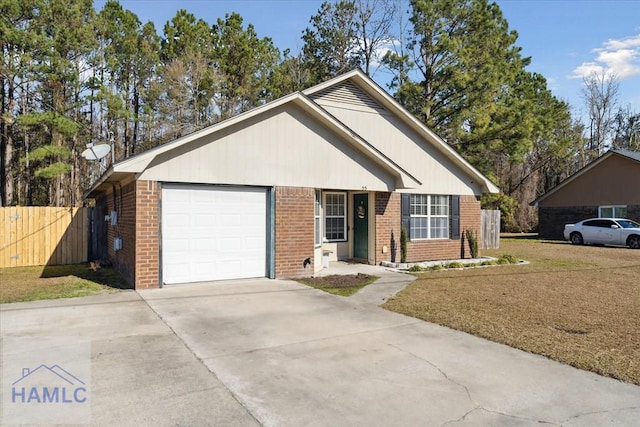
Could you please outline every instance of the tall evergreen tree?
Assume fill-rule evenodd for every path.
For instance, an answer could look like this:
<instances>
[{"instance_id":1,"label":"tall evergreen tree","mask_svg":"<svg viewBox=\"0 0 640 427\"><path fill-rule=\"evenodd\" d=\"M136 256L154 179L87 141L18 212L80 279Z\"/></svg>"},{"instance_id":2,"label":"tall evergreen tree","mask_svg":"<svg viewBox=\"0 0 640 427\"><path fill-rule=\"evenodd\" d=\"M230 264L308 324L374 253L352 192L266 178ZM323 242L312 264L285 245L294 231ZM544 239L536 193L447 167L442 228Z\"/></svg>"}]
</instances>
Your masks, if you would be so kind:
<instances>
[{"instance_id":1,"label":"tall evergreen tree","mask_svg":"<svg viewBox=\"0 0 640 427\"><path fill-rule=\"evenodd\" d=\"M557 152L560 157L566 159L572 152L565 140L549 133L549 128L561 133L557 126L570 126L568 106L555 100L548 89L544 77L525 70L531 59L520 56L521 49L516 45L517 33L510 30L498 5L484 0L411 0L410 29L405 54L389 54L385 60L396 76L392 82L396 97L401 103L465 156L470 162L494 181L506 193L497 197L488 196L484 203L502 208L508 223L514 228L530 226L530 215L528 204L536 195L540 174L548 172L551 167L547 159L539 159L533 154L539 149L541 153Z\"/></svg>"},{"instance_id":2,"label":"tall evergreen tree","mask_svg":"<svg viewBox=\"0 0 640 427\"><path fill-rule=\"evenodd\" d=\"M37 47L33 51L34 61L30 70L31 78L38 82L37 95L30 102L39 104L39 108L18 117L17 121L20 125L40 130L38 145L27 154L35 164L34 176L49 181L50 202L57 206L81 204L83 177L81 172L80 149L84 144L79 141L83 118L81 113L82 99L82 75L88 62L88 55L95 46L94 11L91 0L78 0L70 4L61 0L48 0L42 4L32 24L33 31L39 38Z\"/></svg>"},{"instance_id":3,"label":"tall evergreen tree","mask_svg":"<svg viewBox=\"0 0 640 427\"><path fill-rule=\"evenodd\" d=\"M341 0L334 3L327 1L323 3L318 11L310 20L311 27L304 30L302 38L304 44L302 50L305 63L311 74L310 84L315 84L361 66L360 47L358 43L356 17L357 9L354 1Z\"/></svg>"},{"instance_id":4,"label":"tall evergreen tree","mask_svg":"<svg viewBox=\"0 0 640 427\"><path fill-rule=\"evenodd\" d=\"M222 118L226 118L247 110L260 104L270 98L266 90L272 73L280 57L280 53L269 37L259 38L254 27L250 23L244 30L242 17L235 12L223 18L219 18L213 27L214 47L214 56L216 67L221 77L221 84L219 90L221 114Z\"/></svg>"},{"instance_id":5,"label":"tall evergreen tree","mask_svg":"<svg viewBox=\"0 0 640 427\"><path fill-rule=\"evenodd\" d=\"M0 3L0 61L0 206L11 205L19 201L26 202L19 199L20 193L16 186L16 181L22 181L23 168L17 160L24 149L23 145L24 139L16 122L16 118L20 113L20 100L27 99L25 91L29 86L27 79L27 70L31 67L33 59L29 52L33 52L38 44L37 39L37 33L32 27L34 20L42 6L42 2L38 0L5 0Z\"/></svg>"}]
</instances>

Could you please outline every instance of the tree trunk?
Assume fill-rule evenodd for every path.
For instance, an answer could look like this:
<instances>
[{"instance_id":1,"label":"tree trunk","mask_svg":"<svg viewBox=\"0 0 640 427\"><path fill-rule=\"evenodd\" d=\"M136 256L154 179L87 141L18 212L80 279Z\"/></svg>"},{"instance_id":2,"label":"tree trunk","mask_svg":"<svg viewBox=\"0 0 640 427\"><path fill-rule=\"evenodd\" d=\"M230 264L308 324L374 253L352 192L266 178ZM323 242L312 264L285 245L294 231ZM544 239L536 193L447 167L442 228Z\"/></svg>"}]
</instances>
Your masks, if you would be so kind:
<instances>
[{"instance_id":1,"label":"tree trunk","mask_svg":"<svg viewBox=\"0 0 640 427\"><path fill-rule=\"evenodd\" d=\"M0 131L2 141L0 150L2 159L1 163L2 165L2 195L0 205L5 206L10 206L14 204L15 188L15 173L13 165L14 149L12 130L12 124L13 110L15 106L14 93L15 95L15 82L10 78L6 80L6 85L3 77L2 92L2 119L0 123L2 127Z\"/></svg>"},{"instance_id":2,"label":"tree trunk","mask_svg":"<svg viewBox=\"0 0 640 427\"><path fill-rule=\"evenodd\" d=\"M135 87L134 91L133 102L133 130L131 150L131 155L134 155L135 153L136 144L138 143L139 123L140 99L139 91Z\"/></svg>"}]
</instances>

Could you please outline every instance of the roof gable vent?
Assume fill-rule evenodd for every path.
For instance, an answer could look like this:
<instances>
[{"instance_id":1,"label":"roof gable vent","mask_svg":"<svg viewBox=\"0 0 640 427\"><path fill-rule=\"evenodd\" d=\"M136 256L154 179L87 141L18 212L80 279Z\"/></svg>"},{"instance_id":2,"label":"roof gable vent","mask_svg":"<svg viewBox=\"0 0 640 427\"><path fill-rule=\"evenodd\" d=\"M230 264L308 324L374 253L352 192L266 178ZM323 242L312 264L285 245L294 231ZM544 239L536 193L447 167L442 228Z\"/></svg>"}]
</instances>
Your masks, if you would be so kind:
<instances>
[{"instance_id":1,"label":"roof gable vent","mask_svg":"<svg viewBox=\"0 0 640 427\"><path fill-rule=\"evenodd\" d=\"M367 111L381 113L388 113L382 106L359 87L349 81L344 81L336 85L328 87L317 92L311 95L312 100L321 105L327 105L336 106L336 104L340 104L347 108L352 108Z\"/></svg>"}]
</instances>

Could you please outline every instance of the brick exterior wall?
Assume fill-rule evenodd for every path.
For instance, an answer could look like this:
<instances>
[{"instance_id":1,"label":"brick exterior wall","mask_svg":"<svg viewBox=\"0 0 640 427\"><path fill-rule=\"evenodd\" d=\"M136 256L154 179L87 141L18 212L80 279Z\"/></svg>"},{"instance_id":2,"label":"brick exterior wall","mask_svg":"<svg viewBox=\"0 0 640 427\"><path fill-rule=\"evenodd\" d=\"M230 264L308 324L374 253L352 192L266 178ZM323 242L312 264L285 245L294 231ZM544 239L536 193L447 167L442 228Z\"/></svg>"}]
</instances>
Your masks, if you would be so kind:
<instances>
[{"instance_id":1,"label":"brick exterior wall","mask_svg":"<svg viewBox=\"0 0 640 427\"><path fill-rule=\"evenodd\" d=\"M377 265L384 261L389 262L400 262L400 257L401 208L401 198L400 193L378 192L375 195L375 264ZM387 252L383 254L383 248L387 246Z\"/></svg>"},{"instance_id":2,"label":"brick exterior wall","mask_svg":"<svg viewBox=\"0 0 640 427\"><path fill-rule=\"evenodd\" d=\"M135 289L155 288L159 287L160 281L160 228L158 207L161 193L158 183L155 181L136 181L135 196L136 205L135 252Z\"/></svg>"},{"instance_id":3,"label":"brick exterior wall","mask_svg":"<svg viewBox=\"0 0 640 427\"><path fill-rule=\"evenodd\" d=\"M135 181L123 186L116 185L97 202L101 204L104 210L105 215L109 215L114 209L117 213L117 222L115 225L110 222L106 222L105 226L106 230L106 237L107 255L114 268L119 272L129 285L133 287L135 282L135 230L136 216L135 193ZM114 238L120 237L123 243L121 251L114 251ZM98 221L104 221L104 218L97 218Z\"/></svg>"},{"instance_id":4,"label":"brick exterior wall","mask_svg":"<svg viewBox=\"0 0 640 427\"><path fill-rule=\"evenodd\" d=\"M279 278L312 276L314 271L314 212L315 192L314 188L276 187L275 192L275 276ZM308 257L312 263L305 267L304 262Z\"/></svg>"},{"instance_id":5,"label":"brick exterior wall","mask_svg":"<svg viewBox=\"0 0 640 427\"><path fill-rule=\"evenodd\" d=\"M574 223L586 219L598 216L598 206L557 207L544 207L540 206L538 209L538 216L539 220L538 233L540 238L554 240L563 240L564 225ZM631 205L627 207L627 217L636 221L640 221L640 205Z\"/></svg>"},{"instance_id":6,"label":"brick exterior wall","mask_svg":"<svg viewBox=\"0 0 640 427\"><path fill-rule=\"evenodd\" d=\"M117 185L112 190L96 201L104 210L106 215L115 210L118 214L117 224L105 223L106 235L107 255L114 267L130 285L136 289L153 288L159 287L159 273L160 269L159 260L159 226L158 203L160 196L160 190L157 182L147 181L135 181L121 187ZM114 237L120 237L122 241L122 250L114 251ZM96 220L104 220L103 217Z\"/></svg>"},{"instance_id":7,"label":"brick exterior wall","mask_svg":"<svg viewBox=\"0 0 640 427\"><path fill-rule=\"evenodd\" d=\"M460 230L461 238L464 242L462 258L471 258L471 254L469 246L464 237L465 231L468 229L472 230L477 237L478 241L478 245L480 248L481 242L482 214L480 196L460 196Z\"/></svg>"},{"instance_id":8,"label":"brick exterior wall","mask_svg":"<svg viewBox=\"0 0 640 427\"><path fill-rule=\"evenodd\" d=\"M407 262L412 262L466 258L471 258L470 250L464 236L465 229L472 229L480 239L481 217L481 211L479 198L472 196L460 196L460 239L456 240L433 240L411 241L407 242Z\"/></svg>"},{"instance_id":9,"label":"brick exterior wall","mask_svg":"<svg viewBox=\"0 0 640 427\"><path fill-rule=\"evenodd\" d=\"M129 283L137 289L158 288L160 283L160 223L159 202L161 198L161 189L156 181L136 181L121 187L115 186L115 206L113 193L108 193L98 201L109 212L115 209L118 213L118 222L116 226L107 223L108 256L115 267ZM312 276L314 271L314 212L315 192L314 188L276 187L275 192L275 276L279 278ZM399 193L379 192L375 194L375 264L383 261L400 262L401 197ZM468 247L462 235L460 240L408 241L407 262L454 259L471 256ZM460 196L460 228L462 234L469 227L479 234L481 218L479 199L474 196ZM116 252L113 248L113 237L121 237L123 241L122 250ZM303 265L306 259L310 260L311 264ZM383 253L384 245L388 250Z\"/></svg>"},{"instance_id":10,"label":"brick exterior wall","mask_svg":"<svg viewBox=\"0 0 640 427\"><path fill-rule=\"evenodd\" d=\"M467 258L471 257L469 246L463 236L465 229L472 229L480 239L481 217L480 200L475 196L460 196L460 226L461 238L457 240L433 240L407 241L407 262L413 262ZM376 265L383 261L400 262L401 197L400 193L376 193ZM389 250L385 255L382 251L385 244Z\"/></svg>"}]
</instances>

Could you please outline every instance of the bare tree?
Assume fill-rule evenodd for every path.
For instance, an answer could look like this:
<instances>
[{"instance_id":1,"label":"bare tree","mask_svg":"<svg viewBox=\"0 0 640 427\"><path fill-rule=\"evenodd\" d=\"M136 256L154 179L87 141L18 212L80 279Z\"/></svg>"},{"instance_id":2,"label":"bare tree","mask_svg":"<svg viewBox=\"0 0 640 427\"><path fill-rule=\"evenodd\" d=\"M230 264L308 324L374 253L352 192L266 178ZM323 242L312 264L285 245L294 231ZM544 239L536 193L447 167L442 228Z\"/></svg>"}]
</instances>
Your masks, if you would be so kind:
<instances>
[{"instance_id":1,"label":"bare tree","mask_svg":"<svg viewBox=\"0 0 640 427\"><path fill-rule=\"evenodd\" d=\"M617 149L627 149L633 151L640 151L640 113L634 113L631 110L629 105L626 109L620 108L613 119L613 129L612 148Z\"/></svg>"},{"instance_id":2,"label":"bare tree","mask_svg":"<svg viewBox=\"0 0 640 427\"><path fill-rule=\"evenodd\" d=\"M356 13L354 17L356 21L356 27L355 32L361 48L362 65L366 74L372 76L371 67L382 62L382 58L386 52L384 52L385 48L393 43L395 38L392 34L392 30L399 7L399 2L396 0L355 0L356 9Z\"/></svg>"},{"instance_id":3,"label":"bare tree","mask_svg":"<svg viewBox=\"0 0 640 427\"><path fill-rule=\"evenodd\" d=\"M583 95L589 114L589 137L587 143L587 161L592 160L600 155L612 146L612 131L619 87L618 80L614 74L603 72L599 74L594 72L584 79Z\"/></svg>"}]
</instances>

